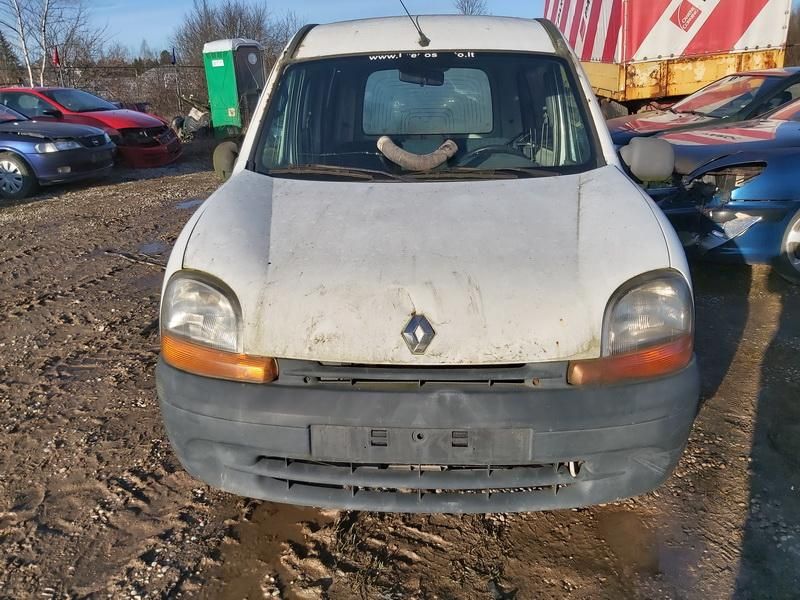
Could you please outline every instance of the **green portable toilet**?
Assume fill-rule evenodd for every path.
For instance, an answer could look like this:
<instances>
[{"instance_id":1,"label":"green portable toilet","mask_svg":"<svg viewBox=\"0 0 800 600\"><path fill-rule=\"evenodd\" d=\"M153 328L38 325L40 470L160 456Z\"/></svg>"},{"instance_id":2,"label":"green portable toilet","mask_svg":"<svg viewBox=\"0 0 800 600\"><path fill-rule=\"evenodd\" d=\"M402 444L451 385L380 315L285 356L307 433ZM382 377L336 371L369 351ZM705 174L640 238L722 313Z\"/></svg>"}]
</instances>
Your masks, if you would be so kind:
<instances>
[{"instance_id":1,"label":"green portable toilet","mask_svg":"<svg viewBox=\"0 0 800 600\"><path fill-rule=\"evenodd\" d=\"M216 135L223 137L239 135L249 122L250 116L265 85L266 76L261 45L257 41L239 38L213 41L205 44L203 50L205 69L211 113L212 126Z\"/></svg>"}]
</instances>

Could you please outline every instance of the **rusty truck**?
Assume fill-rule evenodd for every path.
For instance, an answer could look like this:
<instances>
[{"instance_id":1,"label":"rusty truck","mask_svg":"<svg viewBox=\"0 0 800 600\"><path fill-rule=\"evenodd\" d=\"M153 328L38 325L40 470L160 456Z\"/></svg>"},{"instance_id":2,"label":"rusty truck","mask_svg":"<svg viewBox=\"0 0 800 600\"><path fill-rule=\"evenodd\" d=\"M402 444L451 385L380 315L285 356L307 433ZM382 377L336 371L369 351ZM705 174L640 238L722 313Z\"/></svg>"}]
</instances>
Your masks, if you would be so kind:
<instances>
[{"instance_id":1,"label":"rusty truck","mask_svg":"<svg viewBox=\"0 0 800 600\"><path fill-rule=\"evenodd\" d=\"M545 0L545 16L560 29L583 63L596 94L607 102L618 103L633 112L655 101L669 101L685 96L718 79L735 72L766 69L797 64L794 54L797 41L800 37L800 1L794 0Z\"/></svg>"}]
</instances>

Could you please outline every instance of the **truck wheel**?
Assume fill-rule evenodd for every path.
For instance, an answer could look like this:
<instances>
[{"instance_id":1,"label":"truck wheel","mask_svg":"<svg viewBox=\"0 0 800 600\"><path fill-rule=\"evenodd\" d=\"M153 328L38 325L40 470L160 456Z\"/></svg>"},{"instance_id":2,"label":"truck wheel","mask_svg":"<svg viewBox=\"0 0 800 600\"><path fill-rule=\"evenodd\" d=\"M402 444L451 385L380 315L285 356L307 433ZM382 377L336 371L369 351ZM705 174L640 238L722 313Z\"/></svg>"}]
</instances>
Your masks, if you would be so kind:
<instances>
[{"instance_id":1,"label":"truck wheel","mask_svg":"<svg viewBox=\"0 0 800 600\"><path fill-rule=\"evenodd\" d=\"M239 147L235 142L227 141L219 144L215 149L213 155L213 162L214 170L220 180L224 182L229 178L239 154Z\"/></svg>"},{"instance_id":2,"label":"truck wheel","mask_svg":"<svg viewBox=\"0 0 800 600\"><path fill-rule=\"evenodd\" d=\"M800 285L800 210L794 216L788 225L781 244L781 253L776 264L776 269L780 275L790 282L796 285Z\"/></svg>"},{"instance_id":3,"label":"truck wheel","mask_svg":"<svg viewBox=\"0 0 800 600\"><path fill-rule=\"evenodd\" d=\"M13 200L25 198L34 192L38 186L38 182L32 171L23 160L12 154L6 153L0 155L0 198Z\"/></svg>"}]
</instances>

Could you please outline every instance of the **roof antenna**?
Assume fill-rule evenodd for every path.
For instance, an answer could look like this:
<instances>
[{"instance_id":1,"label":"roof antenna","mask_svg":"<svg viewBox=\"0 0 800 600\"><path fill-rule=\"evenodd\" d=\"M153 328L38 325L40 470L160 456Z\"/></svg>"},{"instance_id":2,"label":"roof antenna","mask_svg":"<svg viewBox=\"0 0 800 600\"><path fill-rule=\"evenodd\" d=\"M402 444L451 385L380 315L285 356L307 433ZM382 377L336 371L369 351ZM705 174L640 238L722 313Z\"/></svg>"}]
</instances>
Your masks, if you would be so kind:
<instances>
[{"instance_id":1,"label":"roof antenna","mask_svg":"<svg viewBox=\"0 0 800 600\"><path fill-rule=\"evenodd\" d=\"M423 32L419 24L419 17L416 18L416 20L412 17L403 0L399 0L409 18L414 26L418 32L420 37L418 42L421 47L428 47L431 41Z\"/></svg>"}]
</instances>

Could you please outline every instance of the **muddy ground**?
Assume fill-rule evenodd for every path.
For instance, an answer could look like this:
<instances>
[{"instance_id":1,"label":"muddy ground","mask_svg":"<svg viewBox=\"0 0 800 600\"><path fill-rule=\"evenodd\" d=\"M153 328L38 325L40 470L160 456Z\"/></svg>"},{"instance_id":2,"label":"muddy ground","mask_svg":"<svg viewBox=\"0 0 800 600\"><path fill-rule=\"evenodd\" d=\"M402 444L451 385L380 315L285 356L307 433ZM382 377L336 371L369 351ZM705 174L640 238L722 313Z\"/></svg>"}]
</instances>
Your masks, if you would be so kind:
<instances>
[{"instance_id":1,"label":"muddy ground","mask_svg":"<svg viewBox=\"0 0 800 600\"><path fill-rule=\"evenodd\" d=\"M211 489L184 473L172 453L160 421L153 375L158 350L157 309L161 268L182 225L217 184L206 162L190 156L178 168L117 173L109 182L56 189L28 202L0 205L0 598L490 598L797 598L800 581L800 293L763 268L709 266L697 269L698 343L705 403L680 467L666 485L645 497L590 509L536 514L456 517L323 512L241 499Z\"/></svg>"}]
</instances>

